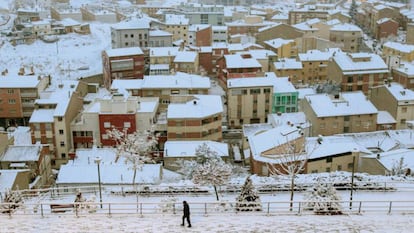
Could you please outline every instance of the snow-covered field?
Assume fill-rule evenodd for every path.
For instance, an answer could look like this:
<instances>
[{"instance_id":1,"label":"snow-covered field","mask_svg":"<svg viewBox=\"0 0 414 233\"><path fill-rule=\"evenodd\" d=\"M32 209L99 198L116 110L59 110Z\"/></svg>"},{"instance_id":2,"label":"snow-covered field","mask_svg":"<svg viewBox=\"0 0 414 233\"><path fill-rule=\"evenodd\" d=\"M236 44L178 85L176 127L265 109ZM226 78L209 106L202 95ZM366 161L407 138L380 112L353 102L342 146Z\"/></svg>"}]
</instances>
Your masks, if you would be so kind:
<instances>
[{"instance_id":1,"label":"snow-covered field","mask_svg":"<svg viewBox=\"0 0 414 233\"><path fill-rule=\"evenodd\" d=\"M110 41L110 26L107 24L91 23L91 35L81 35L72 33L58 36L60 41L53 43L46 43L40 40L36 40L33 44L12 46L10 43L5 43L0 49L0 71L8 69L9 74L17 75L20 68L23 66L28 73L33 66L35 75L51 75L53 80L66 79L76 79L85 76L102 73L102 62L101 55L103 50L111 48Z\"/></svg>"}]
</instances>

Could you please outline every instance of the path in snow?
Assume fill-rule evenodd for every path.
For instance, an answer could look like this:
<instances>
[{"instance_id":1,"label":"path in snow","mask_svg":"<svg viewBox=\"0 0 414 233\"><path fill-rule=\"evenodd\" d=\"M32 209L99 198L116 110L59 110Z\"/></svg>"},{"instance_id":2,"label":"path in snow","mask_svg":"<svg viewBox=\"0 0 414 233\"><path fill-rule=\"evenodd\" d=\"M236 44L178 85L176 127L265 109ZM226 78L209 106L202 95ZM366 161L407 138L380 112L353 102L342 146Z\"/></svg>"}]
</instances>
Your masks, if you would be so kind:
<instances>
[{"instance_id":1,"label":"path in snow","mask_svg":"<svg viewBox=\"0 0 414 233\"><path fill-rule=\"evenodd\" d=\"M181 215L159 215L142 217L135 215L118 215L110 217L106 215L91 215L79 217L62 215L50 216L43 218L36 216L22 216L9 218L7 215L0 215L0 232L7 232L11 233L24 232L51 232L55 233L64 232L158 232L240 232L327 232L388 232L412 232L412 228L414 227L413 216L401 215L377 215L361 216L357 215L347 216L279 216L251 215L236 215L232 215L202 216L203 215L191 216L193 228L189 228L180 226L181 220Z\"/></svg>"}]
</instances>

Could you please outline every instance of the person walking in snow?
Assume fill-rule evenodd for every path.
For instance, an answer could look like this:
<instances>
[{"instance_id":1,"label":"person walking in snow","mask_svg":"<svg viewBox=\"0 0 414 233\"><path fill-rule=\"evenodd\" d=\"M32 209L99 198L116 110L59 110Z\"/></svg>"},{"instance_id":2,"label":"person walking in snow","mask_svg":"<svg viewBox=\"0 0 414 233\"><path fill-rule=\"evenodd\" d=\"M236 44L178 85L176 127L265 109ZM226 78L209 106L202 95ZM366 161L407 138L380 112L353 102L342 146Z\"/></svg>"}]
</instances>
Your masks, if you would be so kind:
<instances>
[{"instance_id":1,"label":"person walking in snow","mask_svg":"<svg viewBox=\"0 0 414 233\"><path fill-rule=\"evenodd\" d=\"M190 209L188 203L185 201L183 201L183 213L182 222L181 226L184 226L184 222L186 218L187 219L188 227L191 227L190 216Z\"/></svg>"}]
</instances>

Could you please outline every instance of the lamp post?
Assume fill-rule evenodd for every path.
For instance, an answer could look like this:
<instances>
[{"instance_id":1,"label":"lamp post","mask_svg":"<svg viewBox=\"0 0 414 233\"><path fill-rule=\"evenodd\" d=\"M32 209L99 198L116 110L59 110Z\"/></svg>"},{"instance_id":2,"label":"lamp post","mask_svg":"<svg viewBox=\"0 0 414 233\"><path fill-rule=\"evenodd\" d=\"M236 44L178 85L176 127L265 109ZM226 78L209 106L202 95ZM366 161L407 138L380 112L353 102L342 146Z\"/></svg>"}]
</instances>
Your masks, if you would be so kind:
<instances>
[{"instance_id":1,"label":"lamp post","mask_svg":"<svg viewBox=\"0 0 414 233\"><path fill-rule=\"evenodd\" d=\"M103 206L102 205L102 198L101 183L100 168L101 157L97 156L94 160L97 165L98 175L98 182L99 188L100 204L100 205L101 210Z\"/></svg>"},{"instance_id":2,"label":"lamp post","mask_svg":"<svg viewBox=\"0 0 414 233\"><path fill-rule=\"evenodd\" d=\"M357 149L354 148L352 151L352 170L351 179L351 183L350 198L349 209L352 209L353 193L354 185L354 181L355 165L355 161L356 153L358 152Z\"/></svg>"}]
</instances>

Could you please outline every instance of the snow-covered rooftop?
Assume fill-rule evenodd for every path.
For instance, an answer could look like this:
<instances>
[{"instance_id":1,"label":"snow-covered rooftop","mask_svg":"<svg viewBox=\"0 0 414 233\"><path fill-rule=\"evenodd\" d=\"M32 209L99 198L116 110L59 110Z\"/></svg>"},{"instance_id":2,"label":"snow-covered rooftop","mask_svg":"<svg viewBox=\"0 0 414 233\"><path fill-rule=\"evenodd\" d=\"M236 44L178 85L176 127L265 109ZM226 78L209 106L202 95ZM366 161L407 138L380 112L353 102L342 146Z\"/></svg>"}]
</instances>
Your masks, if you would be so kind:
<instances>
[{"instance_id":1,"label":"snow-covered rooftop","mask_svg":"<svg viewBox=\"0 0 414 233\"><path fill-rule=\"evenodd\" d=\"M284 45L294 42L294 40L288 40L280 38L278 38L274 39L265 41L263 42L273 48L279 48Z\"/></svg>"},{"instance_id":2,"label":"snow-covered rooftop","mask_svg":"<svg viewBox=\"0 0 414 233\"><path fill-rule=\"evenodd\" d=\"M196 150L204 143L206 143L209 148L213 151L217 152L218 155L224 157L228 157L229 155L229 151L228 144L226 143L217 142L213 141L166 141L164 145L164 157L195 157L196 155Z\"/></svg>"},{"instance_id":3,"label":"snow-covered rooftop","mask_svg":"<svg viewBox=\"0 0 414 233\"><path fill-rule=\"evenodd\" d=\"M388 67L384 61L379 55L372 53L353 53L349 54L338 52L334 54L333 58L342 71L344 75L360 74L365 73L388 73Z\"/></svg>"},{"instance_id":4,"label":"snow-covered rooftop","mask_svg":"<svg viewBox=\"0 0 414 233\"><path fill-rule=\"evenodd\" d=\"M397 101L414 101L414 91L404 88L401 84L394 82L393 82L389 85L383 85Z\"/></svg>"},{"instance_id":5,"label":"snow-covered rooftop","mask_svg":"<svg viewBox=\"0 0 414 233\"><path fill-rule=\"evenodd\" d=\"M309 50L305 53L299 53L298 55L299 59L301 62L318 61L327 61L332 57L332 53L328 51L323 52L319 50Z\"/></svg>"},{"instance_id":6,"label":"snow-covered rooftop","mask_svg":"<svg viewBox=\"0 0 414 233\"><path fill-rule=\"evenodd\" d=\"M3 156L1 157L1 161L14 162L15 162L38 161L40 156L41 146L42 145L27 145L23 146L8 146L8 147Z\"/></svg>"},{"instance_id":7,"label":"snow-covered rooftop","mask_svg":"<svg viewBox=\"0 0 414 233\"><path fill-rule=\"evenodd\" d=\"M302 63L293 58L283 58L285 59L281 59L277 62L274 62L274 65L276 69L286 70L295 69L302 69L303 67Z\"/></svg>"},{"instance_id":8,"label":"snow-covered rooftop","mask_svg":"<svg viewBox=\"0 0 414 233\"><path fill-rule=\"evenodd\" d=\"M362 92L358 91L356 92L344 92L340 94L339 98L335 98L327 94L321 94L309 95L305 96L306 101L307 101L313 110L317 117L345 116L348 115L373 114L377 114L379 112L375 107L366 97Z\"/></svg>"},{"instance_id":9,"label":"snow-covered rooftop","mask_svg":"<svg viewBox=\"0 0 414 233\"><path fill-rule=\"evenodd\" d=\"M224 55L224 57L226 61L226 67L230 69L239 68L259 68L263 67L261 65L256 59L252 58L244 58L239 54L232 54L228 55Z\"/></svg>"},{"instance_id":10,"label":"snow-covered rooftop","mask_svg":"<svg viewBox=\"0 0 414 233\"><path fill-rule=\"evenodd\" d=\"M106 50L108 57L115 57L124 56L139 55L143 55L143 52L140 47L130 47L128 48L122 48L110 49Z\"/></svg>"},{"instance_id":11,"label":"snow-covered rooftop","mask_svg":"<svg viewBox=\"0 0 414 233\"><path fill-rule=\"evenodd\" d=\"M412 53L414 50L414 45L408 44L399 43L399 42L388 41L384 43L383 46L386 47L399 51L403 53Z\"/></svg>"},{"instance_id":12,"label":"snow-covered rooftop","mask_svg":"<svg viewBox=\"0 0 414 233\"><path fill-rule=\"evenodd\" d=\"M17 76L10 75L6 76L0 76L0 88L36 88L40 82L40 81L37 76Z\"/></svg>"},{"instance_id":13,"label":"snow-covered rooftop","mask_svg":"<svg viewBox=\"0 0 414 233\"><path fill-rule=\"evenodd\" d=\"M174 62L195 63L198 56L198 53L193 51L178 51L174 59Z\"/></svg>"},{"instance_id":14,"label":"snow-covered rooftop","mask_svg":"<svg viewBox=\"0 0 414 233\"><path fill-rule=\"evenodd\" d=\"M183 103L171 103L168 105L167 118L171 119L182 118L201 118L214 115L223 113L223 109L221 96L217 95L194 95L194 99Z\"/></svg>"}]
</instances>

